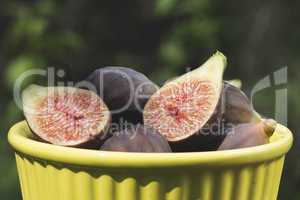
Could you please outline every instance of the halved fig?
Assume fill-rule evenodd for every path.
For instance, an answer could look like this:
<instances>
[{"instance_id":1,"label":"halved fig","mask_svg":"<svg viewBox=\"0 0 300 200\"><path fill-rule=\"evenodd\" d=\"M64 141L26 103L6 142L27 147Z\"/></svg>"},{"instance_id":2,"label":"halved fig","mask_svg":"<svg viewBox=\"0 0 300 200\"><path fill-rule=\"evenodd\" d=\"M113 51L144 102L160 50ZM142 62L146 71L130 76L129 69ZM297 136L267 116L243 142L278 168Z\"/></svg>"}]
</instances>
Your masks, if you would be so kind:
<instances>
[{"instance_id":1,"label":"halved fig","mask_svg":"<svg viewBox=\"0 0 300 200\"><path fill-rule=\"evenodd\" d=\"M241 124L237 125L228 131L227 135L222 143L219 147L218 150L225 150L250 147L266 144L269 142L269 139L273 134L275 130L277 123L277 122L272 119L263 119L260 122L256 123L254 122Z\"/></svg>"},{"instance_id":2,"label":"halved fig","mask_svg":"<svg viewBox=\"0 0 300 200\"><path fill-rule=\"evenodd\" d=\"M167 83L152 96L147 103L144 109L144 123L148 126L152 127L160 132L164 136L166 137L169 142L181 142L190 138L190 137L198 135L199 131L207 122L213 114L218 103L222 88L222 78L226 63L226 58L222 53L217 52L200 67L177 78Z\"/></svg>"},{"instance_id":3,"label":"halved fig","mask_svg":"<svg viewBox=\"0 0 300 200\"><path fill-rule=\"evenodd\" d=\"M126 67L115 66L113 67L108 67L100 68L95 71L86 79L96 87L98 95L102 98L111 111L113 120L114 122L118 122L122 119L134 123L141 123L143 119L142 113L145 105L148 100L152 94L156 91L158 87L142 73Z\"/></svg>"},{"instance_id":4,"label":"halved fig","mask_svg":"<svg viewBox=\"0 0 300 200\"><path fill-rule=\"evenodd\" d=\"M30 127L36 135L45 141L56 145L69 146L81 146L85 144L96 143L95 141L105 134L110 122L110 113L106 105L96 93L86 90L69 87L44 87L36 85L31 85L23 91L22 96L24 114Z\"/></svg>"},{"instance_id":5,"label":"halved fig","mask_svg":"<svg viewBox=\"0 0 300 200\"><path fill-rule=\"evenodd\" d=\"M110 151L133 152L171 152L171 150L167 140L163 136L153 129L149 127L146 127L142 125L138 124L138 125L130 127L119 132L115 132L112 137L111 137L105 141L100 150Z\"/></svg>"}]
</instances>

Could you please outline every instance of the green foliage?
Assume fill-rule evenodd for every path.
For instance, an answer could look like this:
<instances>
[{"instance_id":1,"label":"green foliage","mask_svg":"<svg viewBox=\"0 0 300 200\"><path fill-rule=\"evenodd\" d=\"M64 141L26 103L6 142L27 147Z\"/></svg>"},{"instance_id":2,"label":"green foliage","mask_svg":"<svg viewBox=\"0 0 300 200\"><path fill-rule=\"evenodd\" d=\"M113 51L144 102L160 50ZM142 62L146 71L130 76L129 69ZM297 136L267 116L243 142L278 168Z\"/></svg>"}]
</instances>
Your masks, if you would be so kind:
<instances>
[{"instance_id":1,"label":"green foliage","mask_svg":"<svg viewBox=\"0 0 300 200\"><path fill-rule=\"evenodd\" d=\"M178 1L179 0L161 0L156 2L156 10L155 10L157 15L162 16L169 15L167 14L172 14L172 10L175 8Z\"/></svg>"},{"instance_id":2,"label":"green foliage","mask_svg":"<svg viewBox=\"0 0 300 200\"><path fill-rule=\"evenodd\" d=\"M45 64L41 58L29 55L19 55L21 56L17 57L9 63L8 63L7 67L6 76L6 82L8 86L12 88L15 82L20 75L24 72L31 69L41 67L39 66L44 66ZM31 81L32 80L26 79L24 83L26 85L28 85Z\"/></svg>"}]
</instances>

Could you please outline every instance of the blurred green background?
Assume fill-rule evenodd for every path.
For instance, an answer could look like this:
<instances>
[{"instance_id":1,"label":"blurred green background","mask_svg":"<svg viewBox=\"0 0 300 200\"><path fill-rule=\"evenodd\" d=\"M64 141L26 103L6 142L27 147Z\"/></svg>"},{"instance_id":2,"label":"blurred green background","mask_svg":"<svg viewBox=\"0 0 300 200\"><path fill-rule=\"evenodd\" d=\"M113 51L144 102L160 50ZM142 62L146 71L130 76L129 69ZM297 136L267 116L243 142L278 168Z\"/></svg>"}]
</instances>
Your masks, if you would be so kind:
<instances>
[{"instance_id":1,"label":"blurred green background","mask_svg":"<svg viewBox=\"0 0 300 200\"><path fill-rule=\"evenodd\" d=\"M300 199L300 159L298 153L300 149L297 123L300 112L300 95L298 87L300 83L300 23L300 2L296 0L283 1L271 0L267 1L251 0L242 1L232 0L223 1L211 0L191 0L187 1L173 0L150 0L144 1L134 0L128 1L104 0L75 0L71 1L37 0L18 1L14 0L0 0L0 80L1 84L0 97L0 123L1 127L0 154L0 193L2 199L21 199L19 186L13 153L7 142L7 132L10 126L23 118L22 113L15 105L12 92L15 80L23 72L29 69L53 67L65 70L66 76L58 81L78 81L84 78L98 67L108 65L118 65L129 66L143 72L160 85L165 80L182 73L188 68L195 67L206 59L217 49L225 53L228 57L229 65L225 74L226 79L239 78L243 80L243 88L249 92L259 80L283 67L288 65L288 84L270 87L256 94L253 100L256 108L260 112L270 117L274 117L274 93L276 88L288 88L288 127L294 132L295 140L293 148L287 157L279 198L293 200ZM32 82L46 83L46 79L33 77L25 80L23 87Z\"/></svg>"}]
</instances>

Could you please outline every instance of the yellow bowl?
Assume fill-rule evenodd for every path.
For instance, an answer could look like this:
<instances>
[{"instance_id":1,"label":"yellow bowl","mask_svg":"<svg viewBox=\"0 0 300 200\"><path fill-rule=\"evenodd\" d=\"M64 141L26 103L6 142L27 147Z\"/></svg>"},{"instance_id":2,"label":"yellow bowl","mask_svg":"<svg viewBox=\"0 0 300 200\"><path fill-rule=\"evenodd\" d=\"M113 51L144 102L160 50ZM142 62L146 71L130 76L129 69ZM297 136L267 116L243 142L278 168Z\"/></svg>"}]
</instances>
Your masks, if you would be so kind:
<instances>
[{"instance_id":1,"label":"yellow bowl","mask_svg":"<svg viewBox=\"0 0 300 200\"><path fill-rule=\"evenodd\" d=\"M269 144L248 148L224 151L189 153L140 153L108 152L56 146L32 140L32 134L25 121L13 125L9 133L8 138L10 143L15 150L18 170L22 192L23 200L230 200L234 199L239 200L276 200L278 192L285 155L291 147L293 139L291 132L283 126L279 124Z\"/></svg>"}]
</instances>

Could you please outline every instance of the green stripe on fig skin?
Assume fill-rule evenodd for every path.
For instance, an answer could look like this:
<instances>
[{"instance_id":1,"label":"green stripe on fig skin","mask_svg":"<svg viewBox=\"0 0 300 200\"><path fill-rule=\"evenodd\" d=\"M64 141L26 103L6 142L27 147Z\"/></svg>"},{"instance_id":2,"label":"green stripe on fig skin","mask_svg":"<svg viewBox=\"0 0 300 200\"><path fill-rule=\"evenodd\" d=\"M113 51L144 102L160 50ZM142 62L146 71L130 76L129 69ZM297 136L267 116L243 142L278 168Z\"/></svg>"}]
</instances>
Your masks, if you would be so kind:
<instances>
[{"instance_id":1,"label":"green stripe on fig skin","mask_svg":"<svg viewBox=\"0 0 300 200\"><path fill-rule=\"evenodd\" d=\"M217 50L215 54L214 53L212 57L218 57L222 59L224 63L225 66L227 66L227 57L221 52Z\"/></svg>"},{"instance_id":2,"label":"green stripe on fig skin","mask_svg":"<svg viewBox=\"0 0 300 200\"><path fill-rule=\"evenodd\" d=\"M217 52L212 56L203 64L197 68L185 74L166 84L167 85L170 83L178 83L184 81L188 78L196 77L197 79L203 78L203 80L208 80L208 76L211 82L219 81L221 75L222 78L223 77L223 73L225 69L227 64L227 60L225 56L220 52ZM219 90L222 86L222 84L219 85L220 88L216 88ZM219 72L221 71L222 73Z\"/></svg>"},{"instance_id":3,"label":"green stripe on fig skin","mask_svg":"<svg viewBox=\"0 0 300 200\"><path fill-rule=\"evenodd\" d=\"M201 78L203 71L206 71L206 76L212 78L217 79L218 77L213 76L215 74L220 74L216 72L222 71L224 72L227 65L227 59L225 55L219 51L216 51L206 62L197 68L187 73L180 76L173 77L165 81L165 82L163 85L163 86L173 82L180 82L180 81L185 79L187 76L191 76L191 77L199 75ZM239 85L241 86L242 85L237 82L239 81L240 83L242 82L238 79L231 80L235 82L236 83L233 83L234 87L236 84L238 88L240 88ZM212 75L212 76L207 75L210 74ZM223 69L218 69L218 68L222 68ZM223 73L220 75L223 76ZM206 65L210 65L209 67Z\"/></svg>"},{"instance_id":4,"label":"green stripe on fig skin","mask_svg":"<svg viewBox=\"0 0 300 200\"><path fill-rule=\"evenodd\" d=\"M224 81L240 89L242 88L242 81L239 79L231 79L233 80Z\"/></svg>"}]
</instances>

